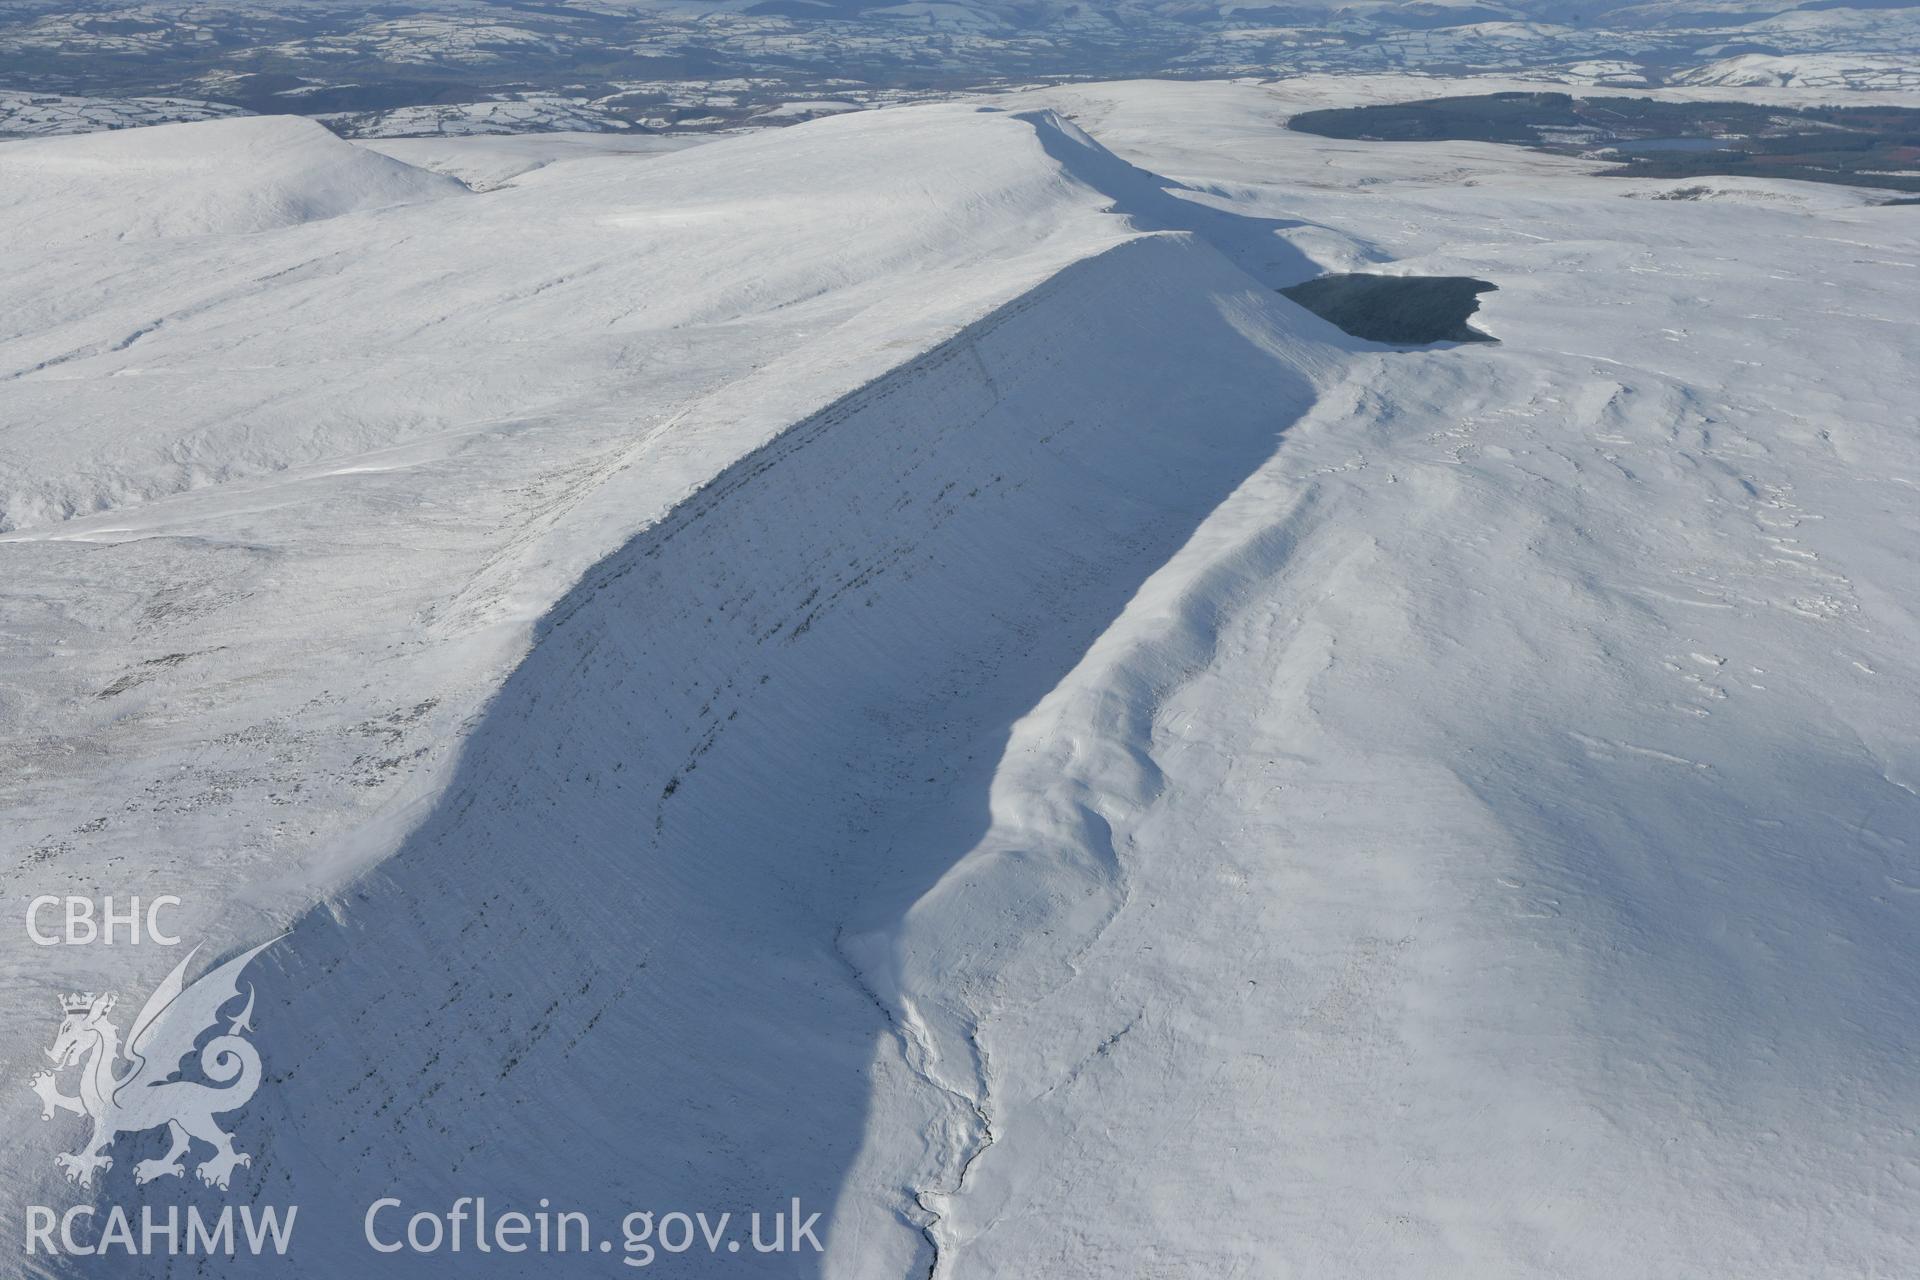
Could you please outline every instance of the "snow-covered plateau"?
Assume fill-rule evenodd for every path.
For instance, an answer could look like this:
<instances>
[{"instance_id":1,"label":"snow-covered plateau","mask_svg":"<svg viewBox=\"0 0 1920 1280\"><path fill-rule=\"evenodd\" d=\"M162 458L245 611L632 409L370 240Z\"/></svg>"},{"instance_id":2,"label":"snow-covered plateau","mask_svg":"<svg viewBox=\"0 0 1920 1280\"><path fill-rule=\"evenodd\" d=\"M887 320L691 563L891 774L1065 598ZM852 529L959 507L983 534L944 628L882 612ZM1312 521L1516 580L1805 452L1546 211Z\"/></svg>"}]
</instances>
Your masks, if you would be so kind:
<instances>
[{"instance_id":1,"label":"snow-covered plateau","mask_svg":"<svg viewBox=\"0 0 1920 1280\"><path fill-rule=\"evenodd\" d=\"M0 145L0 875L0 1219L12 1237L33 1205L298 1205L286 1258L4 1254L6 1276L624 1275L623 1258L373 1250L368 1206L580 1209L609 1236L626 1211L819 1210L825 1252L662 1254L663 1273L838 1277L1864 1277L1920 1274L1920 305L1920 210L1841 186L1730 178L1669 182L1597 176L1598 163L1491 144L1343 142L1284 129L1300 109L1484 90L1483 82L1395 77L1099 84L849 114L672 149L571 135L355 145L300 117L255 116ZM209 962L283 934L250 969L262 1084L225 1122L247 1156L226 1190L160 1170L165 1132L125 1133L84 1187L55 1162L87 1129L34 1094L68 992L117 992L128 1016L181 959L180 948L36 945L24 923L41 895L182 900L167 923ZM1400 350L1353 339L1276 292L1334 271L1479 278L1485 343ZM1685 94L1851 102L1791 77Z\"/></svg>"}]
</instances>

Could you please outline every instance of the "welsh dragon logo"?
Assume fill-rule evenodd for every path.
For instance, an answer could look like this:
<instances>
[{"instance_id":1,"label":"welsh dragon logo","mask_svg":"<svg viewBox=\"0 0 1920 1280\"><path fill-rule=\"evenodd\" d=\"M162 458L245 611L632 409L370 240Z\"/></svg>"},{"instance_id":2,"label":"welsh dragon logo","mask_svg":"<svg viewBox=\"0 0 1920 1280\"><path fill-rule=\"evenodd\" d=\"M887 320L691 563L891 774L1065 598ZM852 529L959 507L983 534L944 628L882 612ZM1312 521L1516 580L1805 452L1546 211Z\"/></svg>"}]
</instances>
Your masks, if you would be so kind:
<instances>
[{"instance_id":1,"label":"welsh dragon logo","mask_svg":"<svg viewBox=\"0 0 1920 1280\"><path fill-rule=\"evenodd\" d=\"M246 1039L254 1002L251 985L242 1011L227 1022L227 1029L199 1046L199 1070L211 1084L178 1078L184 1061L208 1030L217 1030L223 1008L238 997L240 973L276 938L231 959L186 986L184 976L198 946L157 986L134 1019L123 1051L118 1027L106 1017L116 1003L113 993L62 996L63 1021L47 1054L56 1069L39 1073L30 1085L41 1100L44 1120L63 1110L91 1118L92 1135L80 1150L55 1157L70 1181L84 1187L113 1165L107 1150L119 1135L167 1126L172 1146L162 1158L139 1161L133 1170L138 1184L186 1172L182 1160L196 1139L213 1147L215 1153L198 1164L196 1175L208 1185L227 1190L234 1169L251 1162L213 1118L243 1108L253 1096L262 1076L257 1049ZM60 1091L57 1074L77 1065L81 1072L77 1096Z\"/></svg>"}]
</instances>

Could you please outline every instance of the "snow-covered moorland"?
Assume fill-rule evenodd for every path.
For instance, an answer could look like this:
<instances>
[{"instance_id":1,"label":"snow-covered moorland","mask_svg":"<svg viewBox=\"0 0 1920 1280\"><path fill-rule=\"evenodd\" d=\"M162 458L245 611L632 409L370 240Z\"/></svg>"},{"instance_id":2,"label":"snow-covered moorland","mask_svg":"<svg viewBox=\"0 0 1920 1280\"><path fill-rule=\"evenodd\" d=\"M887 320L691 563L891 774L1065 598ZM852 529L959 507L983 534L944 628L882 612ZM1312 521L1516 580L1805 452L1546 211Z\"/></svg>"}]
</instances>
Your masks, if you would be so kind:
<instances>
[{"instance_id":1,"label":"snow-covered moorland","mask_svg":"<svg viewBox=\"0 0 1920 1280\"><path fill-rule=\"evenodd\" d=\"M875 1276L1900 1275L1920 1267L1919 724L1920 446L1911 416L1918 212L1845 189L1730 178L1683 184L1596 178L1585 162L1485 144L1343 142L1285 131L1293 110L1448 91L1442 80L1097 85L836 117L666 153L454 138L384 156L287 117L0 144L0 636L0 859L15 908L39 894L180 895L179 931L221 953L290 931L260 962L255 1029L269 1079L238 1115L234 1199L301 1206L285 1274L518 1275L519 1259L370 1251L361 1217L379 1196L439 1211L464 1194L523 1209L823 1210L824 1255L674 1257L675 1273ZM79 1123L42 1124L32 1091L64 990L146 992L178 959L165 949L42 948L0 929L0 1183L6 1218L80 1196L222 1204L222 1192L132 1177L164 1138L133 1138L84 1193L55 1166ZM1405 352L1353 340L1276 292L1315 273L1472 275L1492 343Z\"/></svg>"}]
</instances>

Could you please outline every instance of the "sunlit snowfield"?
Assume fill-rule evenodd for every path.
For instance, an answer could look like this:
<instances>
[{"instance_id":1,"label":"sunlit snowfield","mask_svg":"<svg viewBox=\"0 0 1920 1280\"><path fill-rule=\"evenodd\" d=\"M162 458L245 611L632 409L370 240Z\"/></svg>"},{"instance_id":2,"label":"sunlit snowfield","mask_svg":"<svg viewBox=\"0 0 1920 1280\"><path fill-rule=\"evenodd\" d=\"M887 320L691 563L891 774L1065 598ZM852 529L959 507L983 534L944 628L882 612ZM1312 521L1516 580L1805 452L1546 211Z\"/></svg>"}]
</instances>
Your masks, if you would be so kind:
<instances>
[{"instance_id":1,"label":"sunlit snowfield","mask_svg":"<svg viewBox=\"0 0 1920 1280\"><path fill-rule=\"evenodd\" d=\"M182 930L217 951L293 929L263 960L257 1030L270 1081L236 1123L246 1197L302 1206L293 1274L474 1275L472 1257L370 1256L359 1223L375 1196L442 1208L460 1194L591 1208L827 1207L827 1251L755 1272L836 1276L1780 1276L1908 1274L1920 1267L1920 994L1919 724L1920 444L1913 413L1920 213L1847 188L1767 181L1598 179L1589 163L1481 143L1347 143L1285 131L1292 110L1447 91L1446 81L1112 84L853 115L662 153L483 138L367 150L294 118L241 119L0 145L0 718L8 893L180 894ZM1369 271L1478 278L1484 343L1401 351L1352 339L1276 292L1317 274ZM56 1022L36 947L0 930L0 1080L26 1081ZM32 1093L3 1088L5 1213L68 1195ZM149 988L177 956L77 949L59 958L71 986ZM690 1253L675 1274L739 1274L742 1264ZM130 1196L131 1139L102 1193Z\"/></svg>"}]
</instances>

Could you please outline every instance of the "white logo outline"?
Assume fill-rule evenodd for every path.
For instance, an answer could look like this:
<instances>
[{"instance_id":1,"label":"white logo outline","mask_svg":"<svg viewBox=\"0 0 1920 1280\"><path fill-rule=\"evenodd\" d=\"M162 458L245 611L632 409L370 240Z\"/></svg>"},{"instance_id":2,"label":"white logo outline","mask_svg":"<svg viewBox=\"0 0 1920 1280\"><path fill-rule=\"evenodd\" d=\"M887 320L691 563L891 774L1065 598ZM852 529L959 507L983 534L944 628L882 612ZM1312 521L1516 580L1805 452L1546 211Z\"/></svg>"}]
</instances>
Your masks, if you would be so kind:
<instances>
[{"instance_id":1,"label":"white logo outline","mask_svg":"<svg viewBox=\"0 0 1920 1280\"><path fill-rule=\"evenodd\" d=\"M133 1169L136 1183L185 1174L183 1160L195 1138L213 1147L215 1154L199 1162L195 1173L204 1184L226 1191L235 1168L251 1164L251 1155L235 1150L231 1137L212 1117L243 1109L255 1094L261 1079L260 1055L242 1033L250 1031L255 996L249 984L245 1008L228 1022L227 1030L198 1046L199 1068L210 1084L178 1077L182 1064L205 1032L219 1026L222 1008L239 997L240 974L276 937L232 958L186 986L183 974L200 947L189 952L153 991L134 1020L122 1054L118 1027L107 1018L117 999L112 993L61 996L63 1019L51 1047L44 1051L56 1067L35 1076L30 1086L40 1099L44 1121L64 1110L90 1118L93 1132L81 1149L55 1156L70 1182L84 1188L114 1164L107 1150L121 1134L167 1126L172 1146L162 1158L139 1161ZM82 1070L78 1094L61 1093L57 1074L77 1065ZM123 1074L115 1065L123 1058L129 1065Z\"/></svg>"}]
</instances>

